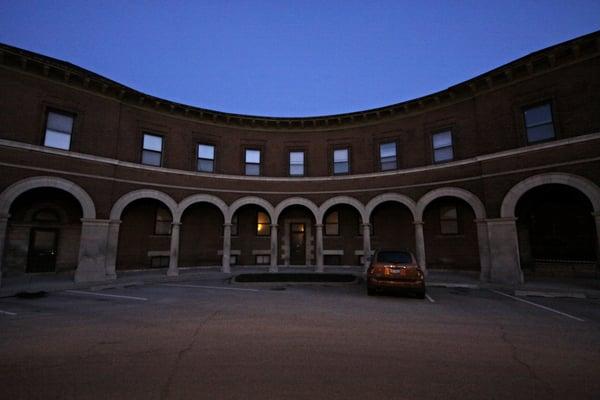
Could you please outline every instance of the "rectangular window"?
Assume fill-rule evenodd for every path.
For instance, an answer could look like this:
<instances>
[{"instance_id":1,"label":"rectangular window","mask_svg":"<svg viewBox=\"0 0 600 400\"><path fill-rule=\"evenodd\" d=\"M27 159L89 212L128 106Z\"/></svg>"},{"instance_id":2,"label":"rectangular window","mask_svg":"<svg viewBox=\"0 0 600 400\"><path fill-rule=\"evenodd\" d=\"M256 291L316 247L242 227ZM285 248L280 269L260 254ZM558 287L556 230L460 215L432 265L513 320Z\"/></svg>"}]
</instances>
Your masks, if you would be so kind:
<instances>
[{"instance_id":1,"label":"rectangular window","mask_svg":"<svg viewBox=\"0 0 600 400\"><path fill-rule=\"evenodd\" d=\"M444 162L453 160L454 156L453 152L452 133L451 131L443 131L445 132L440 132L433 135L432 138L434 157L434 162Z\"/></svg>"},{"instance_id":2,"label":"rectangular window","mask_svg":"<svg viewBox=\"0 0 600 400\"><path fill-rule=\"evenodd\" d=\"M73 127L74 116L55 112L48 112L47 117L44 141L44 146L66 150L70 149L71 136Z\"/></svg>"},{"instance_id":3,"label":"rectangular window","mask_svg":"<svg viewBox=\"0 0 600 400\"><path fill-rule=\"evenodd\" d=\"M338 149L334 150L333 157L333 170L334 174L348 174L350 170L349 167L349 148L344 148L342 149Z\"/></svg>"},{"instance_id":4,"label":"rectangular window","mask_svg":"<svg viewBox=\"0 0 600 400\"><path fill-rule=\"evenodd\" d=\"M270 234L270 220L268 214L264 212L260 211L257 214L257 228L256 232L257 236L269 236Z\"/></svg>"},{"instance_id":5,"label":"rectangular window","mask_svg":"<svg viewBox=\"0 0 600 400\"><path fill-rule=\"evenodd\" d=\"M327 216L325 220L325 235L328 236L335 236L339 235L339 213L336 211L332 212L330 212Z\"/></svg>"},{"instance_id":6,"label":"rectangular window","mask_svg":"<svg viewBox=\"0 0 600 400\"><path fill-rule=\"evenodd\" d=\"M255 264L258 265L269 265L270 263L270 255L256 255L255 258Z\"/></svg>"},{"instance_id":7,"label":"rectangular window","mask_svg":"<svg viewBox=\"0 0 600 400\"><path fill-rule=\"evenodd\" d=\"M396 147L396 142L386 143L380 144L380 167L381 171L394 170L397 168Z\"/></svg>"},{"instance_id":8,"label":"rectangular window","mask_svg":"<svg viewBox=\"0 0 600 400\"><path fill-rule=\"evenodd\" d=\"M304 176L304 151L293 151L289 153L289 176Z\"/></svg>"},{"instance_id":9,"label":"rectangular window","mask_svg":"<svg viewBox=\"0 0 600 400\"><path fill-rule=\"evenodd\" d=\"M529 108L524 110L524 116L528 143L534 143L553 139L555 135L552 116L552 109L550 104L546 103L541 105Z\"/></svg>"},{"instance_id":10,"label":"rectangular window","mask_svg":"<svg viewBox=\"0 0 600 400\"><path fill-rule=\"evenodd\" d=\"M198 144L197 155L197 171L204 172L214 172L214 164L215 154L214 150L215 150L214 146L210 145L202 144Z\"/></svg>"},{"instance_id":11,"label":"rectangular window","mask_svg":"<svg viewBox=\"0 0 600 400\"><path fill-rule=\"evenodd\" d=\"M145 133L143 137L142 164L156 166L161 166L162 156L163 138L160 136Z\"/></svg>"},{"instance_id":12,"label":"rectangular window","mask_svg":"<svg viewBox=\"0 0 600 400\"><path fill-rule=\"evenodd\" d=\"M457 210L455 206L440 206L440 233L446 235L459 234L458 223L458 219Z\"/></svg>"},{"instance_id":13,"label":"rectangular window","mask_svg":"<svg viewBox=\"0 0 600 400\"><path fill-rule=\"evenodd\" d=\"M239 233L238 228L239 227L238 222L239 218L237 213L233 215L231 223L231 236L238 236Z\"/></svg>"},{"instance_id":14,"label":"rectangular window","mask_svg":"<svg viewBox=\"0 0 600 400\"><path fill-rule=\"evenodd\" d=\"M153 256L155 257L151 257L151 268L165 268L169 266L170 257L168 256Z\"/></svg>"},{"instance_id":15,"label":"rectangular window","mask_svg":"<svg viewBox=\"0 0 600 400\"><path fill-rule=\"evenodd\" d=\"M237 265L238 263L238 256L236 255L230 255L230 265Z\"/></svg>"},{"instance_id":16,"label":"rectangular window","mask_svg":"<svg viewBox=\"0 0 600 400\"><path fill-rule=\"evenodd\" d=\"M256 176L260 175L260 162L261 154L260 150L246 149L245 154L245 174L247 175Z\"/></svg>"},{"instance_id":17,"label":"rectangular window","mask_svg":"<svg viewBox=\"0 0 600 400\"><path fill-rule=\"evenodd\" d=\"M158 207L156 210L155 224L154 235L170 235L172 226L172 219L171 214L169 210L163 207Z\"/></svg>"}]
</instances>

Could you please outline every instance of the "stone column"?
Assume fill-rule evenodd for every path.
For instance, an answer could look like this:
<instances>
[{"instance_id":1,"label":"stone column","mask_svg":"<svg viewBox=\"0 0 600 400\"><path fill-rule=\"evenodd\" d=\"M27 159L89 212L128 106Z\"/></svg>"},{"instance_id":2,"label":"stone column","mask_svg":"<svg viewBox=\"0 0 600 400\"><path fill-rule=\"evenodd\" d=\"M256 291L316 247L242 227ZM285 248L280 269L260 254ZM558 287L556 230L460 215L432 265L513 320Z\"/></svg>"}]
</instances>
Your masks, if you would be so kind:
<instances>
[{"instance_id":1,"label":"stone column","mask_svg":"<svg viewBox=\"0 0 600 400\"><path fill-rule=\"evenodd\" d=\"M370 263L371 253L371 248L370 227L369 223L362 223L363 233L363 263L365 270L369 267Z\"/></svg>"},{"instance_id":2,"label":"stone column","mask_svg":"<svg viewBox=\"0 0 600 400\"><path fill-rule=\"evenodd\" d=\"M181 223L174 222L172 225L171 239L170 248L170 255L169 266L167 272L167 276L178 276L178 255L179 251L180 229Z\"/></svg>"},{"instance_id":3,"label":"stone column","mask_svg":"<svg viewBox=\"0 0 600 400\"><path fill-rule=\"evenodd\" d=\"M2 275L4 268L4 262L3 264L4 256L4 247L6 240L7 234L7 230L8 222L10 215L0 215L0 285L1 287Z\"/></svg>"},{"instance_id":4,"label":"stone column","mask_svg":"<svg viewBox=\"0 0 600 400\"><path fill-rule=\"evenodd\" d=\"M490 272L491 265L490 264L490 253L488 232L487 221L482 219L475 220L477 228L478 245L480 260L480 280L483 282L489 282L491 277Z\"/></svg>"},{"instance_id":5,"label":"stone column","mask_svg":"<svg viewBox=\"0 0 600 400\"><path fill-rule=\"evenodd\" d=\"M121 220L109 220L108 235L106 254L106 275L108 279L116 279L116 263L118 247L119 232L120 228Z\"/></svg>"},{"instance_id":6,"label":"stone column","mask_svg":"<svg viewBox=\"0 0 600 400\"><path fill-rule=\"evenodd\" d=\"M488 219L487 221L490 255L490 281L497 283L513 284L515 285L523 282L523 276L520 264L520 260L518 244L518 238L516 224L516 218L499 218L495 219Z\"/></svg>"},{"instance_id":7,"label":"stone column","mask_svg":"<svg viewBox=\"0 0 600 400\"><path fill-rule=\"evenodd\" d=\"M270 254L270 267L269 272L278 272L278 224L271 224L270 248L271 253Z\"/></svg>"},{"instance_id":8,"label":"stone column","mask_svg":"<svg viewBox=\"0 0 600 400\"><path fill-rule=\"evenodd\" d=\"M109 220L93 219L82 218L78 265L75 274L75 281L80 282L103 281L107 279L106 272L106 257L108 241Z\"/></svg>"},{"instance_id":9,"label":"stone column","mask_svg":"<svg viewBox=\"0 0 600 400\"><path fill-rule=\"evenodd\" d=\"M324 272L323 259L323 224L315 224L316 232L316 243L315 241L316 249L316 272Z\"/></svg>"},{"instance_id":10,"label":"stone column","mask_svg":"<svg viewBox=\"0 0 600 400\"><path fill-rule=\"evenodd\" d=\"M231 241L231 229L232 223L226 223L222 226L224 227L223 241L222 264L222 273L231 273L230 263Z\"/></svg>"},{"instance_id":11,"label":"stone column","mask_svg":"<svg viewBox=\"0 0 600 400\"><path fill-rule=\"evenodd\" d=\"M424 225L423 221L415 221L413 222L415 229L415 235L416 253L417 261L425 276L427 276L426 256L425 249L425 244L423 226Z\"/></svg>"}]
</instances>

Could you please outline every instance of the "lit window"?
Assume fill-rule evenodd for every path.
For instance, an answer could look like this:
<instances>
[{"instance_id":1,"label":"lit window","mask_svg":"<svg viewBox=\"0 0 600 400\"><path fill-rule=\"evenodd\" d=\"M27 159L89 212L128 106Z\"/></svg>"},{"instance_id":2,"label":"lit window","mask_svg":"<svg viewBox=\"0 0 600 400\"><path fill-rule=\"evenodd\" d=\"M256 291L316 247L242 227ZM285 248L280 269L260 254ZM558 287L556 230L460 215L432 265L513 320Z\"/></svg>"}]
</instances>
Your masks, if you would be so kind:
<instances>
[{"instance_id":1,"label":"lit window","mask_svg":"<svg viewBox=\"0 0 600 400\"><path fill-rule=\"evenodd\" d=\"M160 166L162 159L162 154L163 138L160 136L149 134L143 134L143 140L142 163L143 164L155 166Z\"/></svg>"},{"instance_id":2,"label":"lit window","mask_svg":"<svg viewBox=\"0 0 600 400\"><path fill-rule=\"evenodd\" d=\"M255 258L255 264L258 265L269 265L270 263L270 255L256 255Z\"/></svg>"},{"instance_id":3,"label":"lit window","mask_svg":"<svg viewBox=\"0 0 600 400\"><path fill-rule=\"evenodd\" d=\"M390 143L386 143L380 144L380 165L381 171L392 170L397 169L396 146L395 141Z\"/></svg>"},{"instance_id":4,"label":"lit window","mask_svg":"<svg viewBox=\"0 0 600 400\"><path fill-rule=\"evenodd\" d=\"M289 153L289 172L290 176L304 176L304 151L294 151Z\"/></svg>"},{"instance_id":5,"label":"lit window","mask_svg":"<svg viewBox=\"0 0 600 400\"><path fill-rule=\"evenodd\" d=\"M345 149L340 149L334 150L333 159L334 164L333 167L334 174L345 174L349 173L349 152L348 148L343 148Z\"/></svg>"},{"instance_id":6,"label":"lit window","mask_svg":"<svg viewBox=\"0 0 600 400\"><path fill-rule=\"evenodd\" d=\"M215 149L213 145L198 144L197 155L197 170L203 172L214 172L214 160L215 156L214 151Z\"/></svg>"},{"instance_id":7,"label":"lit window","mask_svg":"<svg viewBox=\"0 0 600 400\"><path fill-rule=\"evenodd\" d=\"M156 213L154 235L171 235L172 219L171 214L169 210L161 206L156 209Z\"/></svg>"},{"instance_id":8,"label":"lit window","mask_svg":"<svg viewBox=\"0 0 600 400\"><path fill-rule=\"evenodd\" d=\"M269 236L270 234L270 220L268 214L264 212L260 211L257 214L257 229L256 234L259 236Z\"/></svg>"},{"instance_id":9,"label":"lit window","mask_svg":"<svg viewBox=\"0 0 600 400\"><path fill-rule=\"evenodd\" d=\"M553 128L552 110L550 104L546 102L546 104L541 105L524 110L524 115L528 142L531 143L549 140L555 138L554 126Z\"/></svg>"},{"instance_id":10,"label":"lit window","mask_svg":"<svg viewBox=\"0 0 600 400\"><path fill-rule=\"evenodd\" d=\"M261 154L260 150L247 149L245 153L245 175L251 175L256 176L260 175L260 162Z\"/></svg>"},{"instance_id":11,"label":"lit window","mask_svg":"<svg viewBox=\"0 0 600 400\"><path fill-rule=\"evenodd\" d=\"M47 116L46 127L44 142L44 146L66 150L70 150L70 144L74 118L69 115L52 112L48 112Z\"/></svg>"},{"instance_id":12,"label":"lit window","mask_svg":"<svg viewBox=\"0 0 600 400\"><path fill-rule=\"evenodd\" d=\"M325 235L339 235L339 212L335 211L328 214L325 220Z\"/></svg>"},{"instance_id":13,"label":"lit window","mask_svg":"<svg viewBox=\"0 0 600 400\"><path fill-rule=\"evenodd\" d=\"M458 219L457 210L455 206L441 206L440 209L440 234L459 234L458 223Z\"/></svg>"},{"instance_id":14,"label":"lit window","mask_svg":"<svg viewBox=\"0 0 600 400\"><path fill-rule=\"evenodd\" d=\"M234 236L238 236L238 215L237 213L233 215L231 223L231 235Z\"/></svg>"},{"instance_id":15,"label":"lit window","mask_svg":"<svg viewBox=\"0 0 600 400\"><path fill-rule=\"evenodd\" d=\"M434 134L432 137L434 156L434 162L440 162L451 161L454 157L453 150L452 135L451 131L445 131Z\"/></svg>"}]
</instances>

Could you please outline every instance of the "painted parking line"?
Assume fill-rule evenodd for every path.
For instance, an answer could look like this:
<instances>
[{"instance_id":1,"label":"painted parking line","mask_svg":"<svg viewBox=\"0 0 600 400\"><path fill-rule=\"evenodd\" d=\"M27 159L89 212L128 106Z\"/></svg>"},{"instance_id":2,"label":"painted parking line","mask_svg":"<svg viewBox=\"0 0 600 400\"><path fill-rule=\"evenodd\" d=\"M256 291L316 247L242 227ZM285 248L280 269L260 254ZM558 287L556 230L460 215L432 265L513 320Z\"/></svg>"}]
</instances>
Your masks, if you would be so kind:
<instances>
[{"instance_id":1,"label":"painted parking line","mask_svg":"<svg viewBox=\"0 0 600 400\"><path fill-rule=\"evenodd\" d=\"M13 316L17 315L16 313L0 310L0 314L6 315L10 315Z\"/></svg>"},{"instance_id":2,"label":"painted parking line","mask_svg":"<svg viewBox=\"0 0 600 400\"><path fill-rule=\"evenodd\" d=\"M118 298L134 300L142 301L146 301L149 299L145 298L132 296L116 295L100 293L91 292L75 290L67 290L64 292L75 294L87 295L94 296L107 297L114 298Z\"/></svg>"},{"instance_id":3,"label":"painted parking line","mask_svg":"<svg viewBox=\"0 0 600 400\"><path fill-rule=\"evenodd\" d=\"M560 311L549 307L545 306L526 300L495 290L490 289L490 291L500 295L505 296L510 298L530 305L561 315L581 322L586 322L582 319L574 316Z\"/></svg>"},{"instance_id":4,"label":"painted parking line","mask_svg":"<svg viewBox=\"0 0 600 400\"><path fill-rule=\"evenodd\" d=\"M428 294L425 295L428 301L432 303L435 303L435 300Z\"/></svg>"},{"instance_id":5,"label":"painted parking line","mask_svg":"<svg viewBox=\"0 0 600 400\"><path fill-rule=\"evenodd\" d=\"M163 284L163 286L177 287L192 288L212 289L217 290L223 290L242 291L259 292L261 291L257 289L237 288L222 287L208 286L201 285L181 284Z\"/></svg>"}]
</instances>

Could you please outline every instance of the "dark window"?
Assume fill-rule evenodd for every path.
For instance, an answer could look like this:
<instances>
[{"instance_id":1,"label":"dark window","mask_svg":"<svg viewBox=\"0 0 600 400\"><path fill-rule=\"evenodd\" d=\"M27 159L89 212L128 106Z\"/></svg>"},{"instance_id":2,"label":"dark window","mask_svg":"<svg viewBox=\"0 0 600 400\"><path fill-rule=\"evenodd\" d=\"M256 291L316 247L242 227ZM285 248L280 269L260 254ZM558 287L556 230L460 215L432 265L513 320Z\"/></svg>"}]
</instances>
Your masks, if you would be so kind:
<instances>
[{"instance_id":1,"label":"dark window","mask_svg":"<svg viewBox=\"0 0 600 400\"><path fill-rule=\"evenodd\" d=\"M410 253L401 251L380 251L377 255L377 262L388 263L398 263L407 264L412 262L412 257Z\"/></svg>"},{"instance_id":2,"label":"dark window","mask_svg":"<svg viewBox=\"0 0 600 400\"><path fill-rule=\"evenodd\" d=\"M349 148L344 148L342 149L338 149L334 150L333 155L333 170L334 174L347 174L350 172L349 163Z\"/></svg>"},{"instance_id":3,"label":"dark window","mask_svg":"<svg viewBox=\"0 0 600 400\"><path fill-rule=\"evenodd\" d=\"M153 256L155 257L151 257L151 268L164 268L169 266L170 257L168 256Z\"/></svg>"},{"instance_id":4,"label":"dark window","mask_svg":"<svg viewBox=\"0 0 600 400\"><path fill-rule=\"evenodd\" d=\"M74 117L71 115L50 111L47 115L46 127L44 141L44 146L66 150L70 149L71 136L73 127Z\"/></svg>"},{"instance_id":5,"label":"dark window","mask_svg":"<svg viewBox=\"0 0 600 400\"><path fill-rule=\"evenodd\" d=\"M289 176L303 176L305 172L304 171L304 151L293 151L289 153Z\"/></svg>"},{"instance_id":6,"label":"dark window","mask_svg":"<svg viewBox=\"0 0 600 400\"><path fill-rule=\"evenodd\" d=\"M260 211L257 214L257 228L256 232L257 236L269 236L270 234L270 220L268 214L264 212Z\"/></svg>"},{"instance_id":7,"label":"dark window","mask_svg":"<svg viewBox=\"0 0 600 400\"><path fill-rule=\"evenodd\" d=\"M155 226L154 235L170 235L172 226L172 219L171 214L169 210L163 207L158 207L156 210Z\"/></svg>"},{"instance_id":8,"label":"dark window","mask_svg":"<svg viewBox=\"0 0 600 400\"><path fill-rule=\"evenodd\" d=\"M550 104L546 103L541 105L525 109L524 114L525 123L527 134L527 139L529 143L539 142L553 139L555 135L552 116L552 109Z\"/></svg>"},{"instance_id":9,"label":"dark window","mask_svg":"<svg viewBox=\"0 0 600 400\"><path fill-rule=\"evenodd\" d=\"M258 265L269 265L270 263L270 255L256 255L255 258L255 264Z\"/></svg>"},{"instance_id":10,"label":"dark window","mask_svg":"<svg viewBox=\"0 0 600 400\"><path fill-rule=\"evenodd\" d=\"M380 167L381 171L393 170L397 168L396 143L391 141L390 143L386 143L380 144Z\"/></svg>"},{"instance_id":11,"label":"dark window","mask_svg":"<svg viewBox=\"0 0 600 400\"><path fill-rule=\"evenodd\" d=\"M440 162L451 161L454 157L453 150L452 135L451 131L438 132L440 133L433 134L432 138L434 157L434 162Z\"/></svg>"},{"instance_id":12,"label":"dark window","mask_svg":"<svg viewBox=\"0 0 600 400\"><path fill-rule=\"evenodd\" d=\"M260 175L260 162L261 154L260 150L246 149L245 154L245 174L248 175L256 176Z\"/></svg>"},{"instance_id":13,"label":"dark window","mask_svg":"<svg viewBox=\"0 0 600 400\"><path fill-rule=\"evenodd\" d=\"M323 261L325 265L341 265L341 256L339 255L323 255L324 259Z\"/></svg>"},{"instance_id":14,"label":"dark window","mask_svg":"<svg viewBox=\"0 0 600 400\"><path fill-rule=\"evenodd\" d=\"M230 255L230 265L237 265L238 263L238 256L236 255Z\"/></svg>"},{"instance_id":15,"label":"dark window","mask_svg":"<svg viewBox=\"0 0 600 400\"><path fill-rule=\"evenodd\" d=\"M454 206L440 206L440 234L459 234L458 221L457 208Z\"/></svg>"},{"instance_id":16,"label":"dark window","mask_svg":"<svg viewBox=\"0 0 600 400\"><path fill-rule=\"evenodd\" d=\"M237 213L233 215L231 223L231 235L234 236L238 236L239 232L239 227L238 222L239 218Z\"/></svg>"},{"instance_id":17,"label":"dark window","mask_svg":"<svg viewBox=\"0 0 600 400\"><path fill-rule=\"evenodd\" d=\"M160 136L145 133L143 136L142 165L143 164L155 166L161 166L162 160L162 156L163 138Z\"/></svg>"},{"instance_id":18,"label":"dark window","mask_svg":"<svg viewBox=\"0 0 600 400\"><path fill-rule=\"evenodd\" d=\"M328 214L325 220L325 235L330 236L340 235L339 234L339 214L337 211L333 211Z\"/></svg>"},{"instance_id":19,"label":"dark window","mask_svg":"<svg viewBox=\"0 0 600 400\"><path fill-rule=\"evenodd\" d=\"M203 172L214 172L214 164L215 154L214 150L215 150L214 146L210 145L202 144L198 144L197 155L197 170Z\"/></svg>"}]
</instances>

